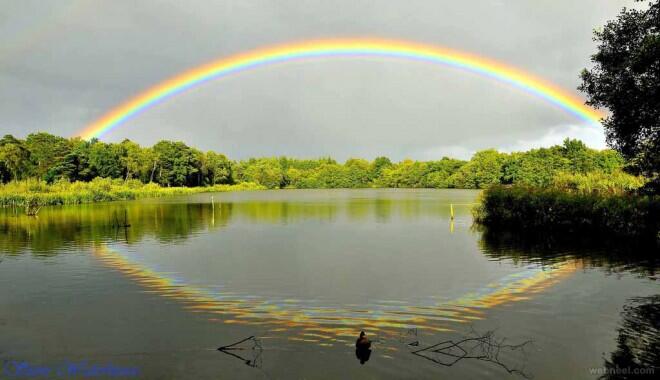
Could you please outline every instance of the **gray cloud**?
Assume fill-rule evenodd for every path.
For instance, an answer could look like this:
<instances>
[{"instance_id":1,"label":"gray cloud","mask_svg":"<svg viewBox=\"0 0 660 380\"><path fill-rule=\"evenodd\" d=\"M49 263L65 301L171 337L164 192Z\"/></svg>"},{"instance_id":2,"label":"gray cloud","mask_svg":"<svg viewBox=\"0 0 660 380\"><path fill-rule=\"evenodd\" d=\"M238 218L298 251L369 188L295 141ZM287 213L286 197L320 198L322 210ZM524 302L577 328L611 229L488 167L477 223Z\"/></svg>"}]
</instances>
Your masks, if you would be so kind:
<instances>
[{"instance_id":1,"label":"gray cloud","mask_svg":"<svg viewBox=\"0 0 660 380\"><path fill-rule=\"evenodd\" d=\"M87 1L53 2L0 0L0 129L19 136L39 130L71 136L101 114L131 96L179 72L220 57L269 44L323 37L368 36L403 39L446 46L502 60L575 91L579 72L595 49L591 31L616 15L622 6L634 6L632 1L599 0L569 1L284 1ZM490 147L513 149L555 140L564 134L584 138L594 145L602 145L602 132L576 132L576 118L520 91L468 73L419 63L368 59L336 59L266 67L206 84L156 106L106 136L113 142L127 137L147 145L163 138L181 140L200 148L219 150L235 158L258 155L333 156L342 159L352 156L371 157L385 153L396 159L407 157L428 159L445 154L468 155L475 150Z\"/></svg>"}]
</instances>

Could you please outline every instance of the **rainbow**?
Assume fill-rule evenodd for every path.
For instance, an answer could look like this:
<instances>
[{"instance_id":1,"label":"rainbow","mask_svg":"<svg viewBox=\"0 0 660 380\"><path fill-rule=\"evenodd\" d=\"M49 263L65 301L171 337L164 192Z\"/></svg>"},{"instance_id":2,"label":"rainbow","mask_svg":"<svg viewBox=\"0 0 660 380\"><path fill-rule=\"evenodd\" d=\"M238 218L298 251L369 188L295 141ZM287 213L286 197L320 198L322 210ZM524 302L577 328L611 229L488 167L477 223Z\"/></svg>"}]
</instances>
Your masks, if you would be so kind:
<instances>
[{"instance_id":1,"label":"rainbow","mask_svg":"<svg viewBox=\"0 0 660 380\"><path fill-rule=\"evenodd\" d=\"M326 342L347 342L344 337L353 337L357 328L366 328L372 332L378 332L383 335L396 335L401 329L418 328L431 332L453 331L455 324L468 323L485 318L485 313L488 309L529 299L565 279L581 268L581 263L571 260L550 266L540 267L533 265L520 272L511 274L495 282L462 296L439 303L426 301L416 305L395 301L386 302L382 301L360 305L324 305L300 299L276 299L191 285L186 279L175 273L156 270L145 261L116 247L101 244L92 247L92 253L101 263L122 273L144 287L146 291L180 302L186 310L195 313L208 314L209 321L233 324L266 326L271 332L288 331L289 339L315 343Z\"/></svg>"},{"instance_id":2,"label":"rainbow","mask_svg":"<svg viewBox=\"0 0 660 380\"><path fill-rule=\"evenodd\" d=\"M150 88L111 110L81 131L79 135L86 139L102 136L150 107L200 84L216 79L259 67L280 63L309 59L340 57L370 57L393 58L437 64L471 72L509 84L546 101L590 124L598 124L603 115L598 111L586 106L583 100L551 83L511 66L483 57L442 47L397 40L350 38L344 39L316 40L272 46L222 58L182 73L164 81Z\"/></svg>"}]
</instances>

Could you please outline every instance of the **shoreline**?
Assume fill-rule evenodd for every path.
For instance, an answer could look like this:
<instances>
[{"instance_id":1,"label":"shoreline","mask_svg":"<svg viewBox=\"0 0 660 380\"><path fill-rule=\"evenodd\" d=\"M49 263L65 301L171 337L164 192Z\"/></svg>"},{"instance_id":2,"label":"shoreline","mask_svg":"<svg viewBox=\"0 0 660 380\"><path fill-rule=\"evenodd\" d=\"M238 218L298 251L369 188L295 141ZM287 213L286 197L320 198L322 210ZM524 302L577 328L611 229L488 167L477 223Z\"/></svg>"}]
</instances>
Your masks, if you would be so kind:
<instances>
[{"instance_id":1,"label":"shoreline","mask_svg":"<svg viewBox=\"0 0 660 380\"><path fill-rule=\"evenodd\" d=\"M224 184L201 187L162 187L156 184L143 184L136 181L129 181L105 179L98 179L88 182L61 183L50 185L40 182L14 184L0 188L0 208L21 208L53 206L87 204L91 203L134 200L148 198L155 198L213 192L249 191L254 190L266 190L264 186L248 182L230 185Z\"/></svg>"},{"instance_id":2,"label":"shoreline","mask_svg":"<svg viewBox=\"0 0 660 380\"><path fill-rule=\"evenodd\" d=\"M523 233L541 233L547 235L565 236L569 237L600 236L615 239L630 239L660 242L660 196L642 195L631 192L579 192L554 188L542 188L516 185L504 186L492 186L483 192L479 204L473 211L475 223L491 229L506 229Z\"/></svg>"},{"instance_id":3,"label":"shoreline","mask_svg":"<svg viewBox=\"0 0 660 380\"><path fill-rule=\"evenodd\" d=\"M377 186L353 188L300 188L290 187L271 189L265 186L251 182L244 182L236 184L221 184L210 186L188 187L181 186L175 187L163 187L155 183L143 184L133 180L127 181L115 179L99 178L89 182L80 182L47 184L43 182L32 182L28 181L0 186L0 208L16 208L73 205L120 201L126 201L151 198L156 198L218 192L273 190L277 191L298 190L357 190L380 189L403 190L468 190L483 191L483 189L459 188L446 188L394 187L383 187Z\"/></svg>"}]
</instances>

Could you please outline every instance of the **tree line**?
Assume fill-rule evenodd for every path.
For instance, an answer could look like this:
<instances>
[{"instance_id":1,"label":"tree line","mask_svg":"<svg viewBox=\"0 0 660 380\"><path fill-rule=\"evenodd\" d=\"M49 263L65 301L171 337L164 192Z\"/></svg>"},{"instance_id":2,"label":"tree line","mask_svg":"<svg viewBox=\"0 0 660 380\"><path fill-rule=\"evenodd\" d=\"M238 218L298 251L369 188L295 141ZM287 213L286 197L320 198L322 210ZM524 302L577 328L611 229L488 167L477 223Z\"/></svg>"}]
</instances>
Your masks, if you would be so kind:
<instances>
[{"instance_id":1,"label":"tree line","mask_svg":"<svg viewBox=\"0 0 660 380\"><path fill-rule=\"evenodd\" d=\"M108 143L93 139L88 141L77 138L70 139L42 132L30 134L23 140L7 134L0 141L0 180L4 183L29 179L38 179L50 183L58 181L90 181L95 178L132 179L147 183L155 183L165 187L188 187L251 182L270 188L351 188L374 187L409 188L463 188L474 189L485 188L493 184L521 184L546 187L559 174L611 173L621 170L624 164L623 156L612 150L593 150L578 140L567 139L560 145L521 152L505 153L490 149L477 152L467 161L445 157L432 161L416 161L407 159L396 163L384 156L370 161L353 157L342 164L329 157L314 159L301 159L285 157L261 158L233 161L222 154L211 151L203 152L184 143L163 140L150 147L143 147L127 139L119 143Z\"/></svg>"}]
</instances>

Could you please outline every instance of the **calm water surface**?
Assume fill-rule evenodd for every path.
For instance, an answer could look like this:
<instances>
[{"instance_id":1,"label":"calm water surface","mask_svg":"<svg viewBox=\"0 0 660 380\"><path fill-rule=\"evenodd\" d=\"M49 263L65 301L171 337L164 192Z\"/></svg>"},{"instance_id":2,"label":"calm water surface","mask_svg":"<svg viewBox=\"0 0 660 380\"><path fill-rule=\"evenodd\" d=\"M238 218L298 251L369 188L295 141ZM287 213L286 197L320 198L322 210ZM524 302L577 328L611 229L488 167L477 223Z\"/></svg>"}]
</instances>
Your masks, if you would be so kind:
<instances>
[{"instance_id":1,"label":"calm water surface","mask_svg":"<svg viewBox=\"0 0 660 380\"><path fill-rule=\"evenodd\" d=\"M47 378L84 374L80 368L112 367L143 378L442 378L596 378L608 361L621 361L628 344L657 363L659 286L656 280L657 261L647 259L653 252L616 253L612 248L585 248L583 244L538 244L512 234L478 231L472 225L470 210L479 193L461 190L290 190L207 194L173 198L42 209L37 219L6 209L0 215L0 357L4 363L0 377L18 375L20 362L34 370L29 376ZM362 329L373 341L371 355L362 365L353 344ZM483 337L493 344L500 342L497 360L483 356ZM216 348L255 336L223 353ZM452 346L460 340L477 336L482 337ZM450 204L454 205L455 219L450 221ZM102 373L86 372L91 378Z\"/></svg>"}]
</instances>

